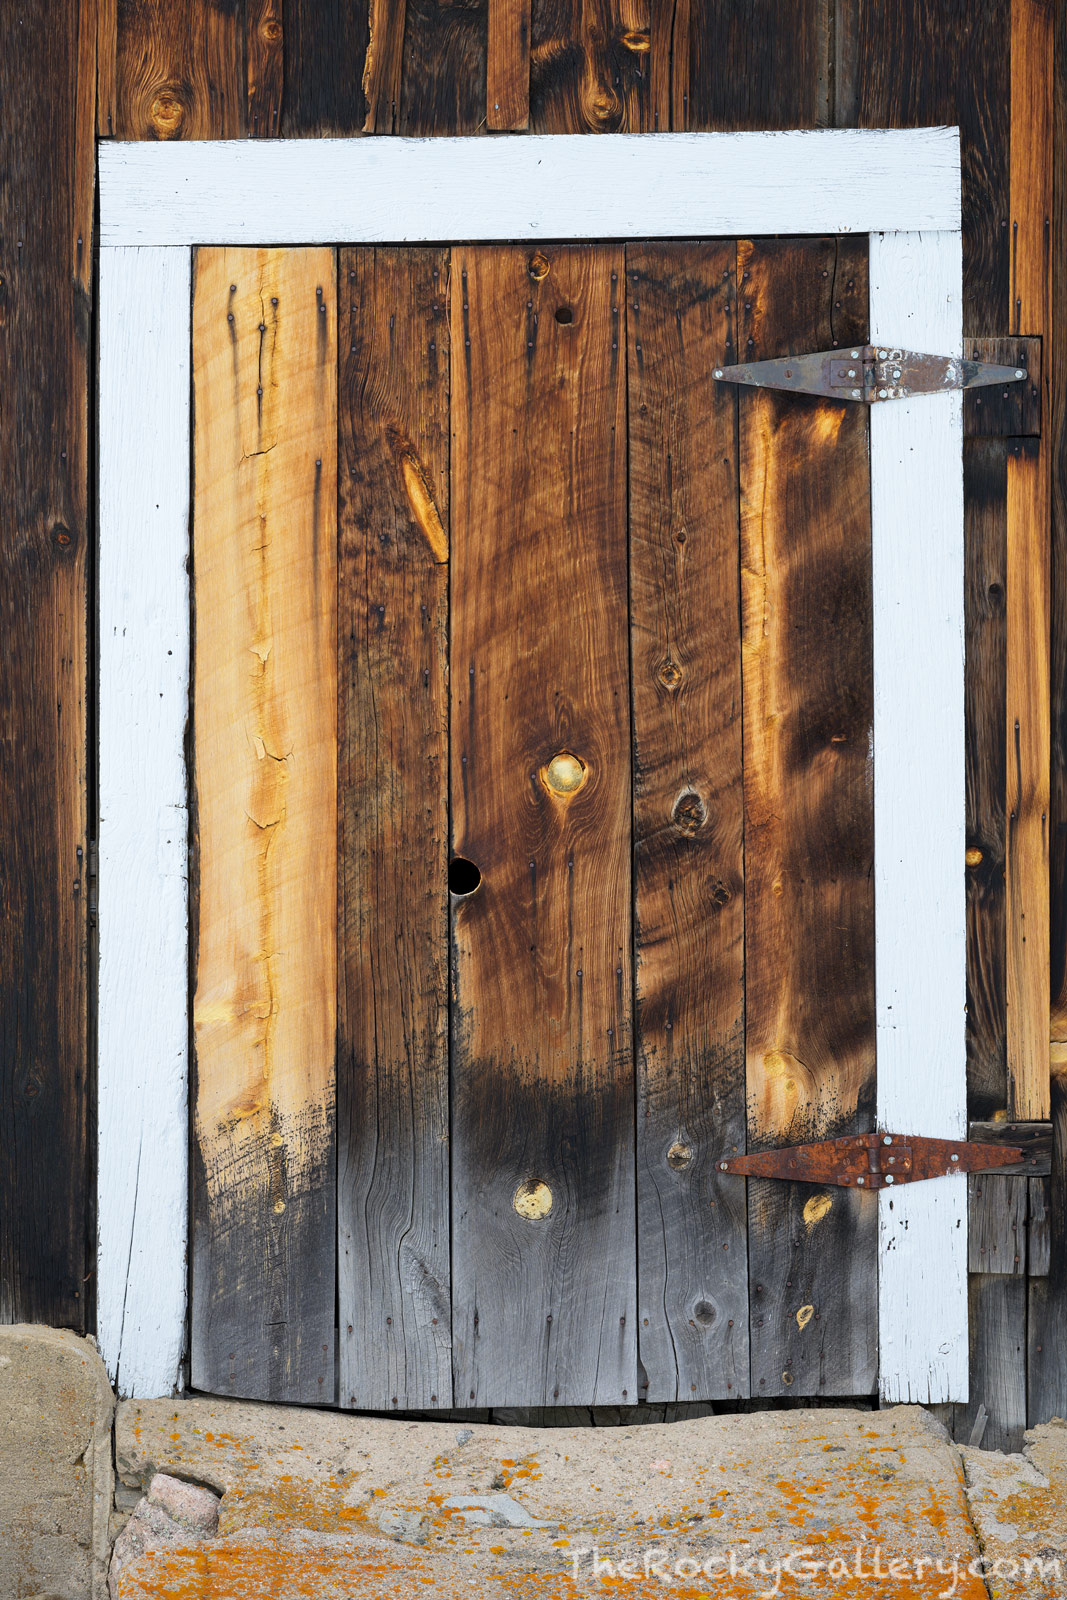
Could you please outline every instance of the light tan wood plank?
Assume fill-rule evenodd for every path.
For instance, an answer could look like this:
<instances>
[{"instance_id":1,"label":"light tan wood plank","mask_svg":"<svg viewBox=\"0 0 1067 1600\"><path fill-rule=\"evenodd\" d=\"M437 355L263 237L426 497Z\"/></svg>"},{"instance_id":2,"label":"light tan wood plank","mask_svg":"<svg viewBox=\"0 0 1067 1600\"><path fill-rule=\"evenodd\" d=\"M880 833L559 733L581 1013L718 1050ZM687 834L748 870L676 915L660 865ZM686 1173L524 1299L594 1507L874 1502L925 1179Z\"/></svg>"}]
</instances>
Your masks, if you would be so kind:
<instances>
[{"instance_id":1,"label":"light tan wood plank","mask_svg":"<svg viewBox=\"0 0 1067 1600\"><path fill-rule=\"evenodd\" d=\"M333 251L201 249L195 263L194 332L195 801L199 832L194 1021L196 1061L192 1376L195 1387L247 1396L318 1402L334 1400L334 1088L336 950L336 296Z\"/></svg>"}]
</instances>

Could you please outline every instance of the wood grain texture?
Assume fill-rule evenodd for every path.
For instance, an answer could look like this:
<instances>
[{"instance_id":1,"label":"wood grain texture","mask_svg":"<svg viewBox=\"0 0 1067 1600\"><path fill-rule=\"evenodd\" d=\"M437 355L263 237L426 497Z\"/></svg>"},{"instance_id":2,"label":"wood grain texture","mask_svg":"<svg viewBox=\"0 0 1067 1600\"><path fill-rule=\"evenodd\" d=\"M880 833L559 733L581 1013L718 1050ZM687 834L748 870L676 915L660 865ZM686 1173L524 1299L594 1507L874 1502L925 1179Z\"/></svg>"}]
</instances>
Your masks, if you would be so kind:
<instances>
[{"instance_id":1,"label":"wood grain texture","mask_svg":"<svg viewBox=\"0 0 1067 1600\"><path fill-rule=\"evenodd\" d=\"M1067 188L1061 175L1067 170L1067 8L1060 6L1055 24L1053 99L1053 154L1054 180L1052 241L1050 255L1052 279L1052 325L1050 339L1053 368L1050 385L1051 411L1045 413L1050 432L1051 468L1051 799L1050 822L1052 1040L1067 1043Z\"/></svg>"},{"instance_id":2,"label":"wood grain texture","mask_svg":"<svg viewBox=\"0 0 1067 1600\"><path fill-rule=\"evenodd\" d=\"M1027 1273L1031 1278L1048 1277L1050 1262L1050 1243L1051 1187L1049 1177L1040 1177L1028 1179Z\"/></svg>"},{"instance_id":3,"label":"wood grain texture","mask_svg":"<svg viewBox=\"0 0 1067 1600\"><path fill-rule=\"evenodd\" d=\"M987 1274L1024 1276L1026 1272L1027 1202L1028 1179L984 1172L968 1177L968 1247L969 1271L973 1274Z\"/></svg>"},{"instance_id":4,"label":"wood grain texture","mask_svg":"<svg viewBox=\"0 0 1067 1600\"><path fill-rule=\"evenodd\" d=\"M968 1139L974 1142L1013 1146L1021 1149L1024 1153L1021 1161L998 1167L999 1173L1037 1177L1049 1175L1052 1149L1052 1126L1050 1122L1013 1123L1003 1120L987 1122L971 1122L968 1127Z\"/></svg>"},{"instance_id":5,"label":"wood grain texture","mask_svg":"<svg viewBox=\"0 0 1067 1600\"><path fill-rule=\"evenodd\" d=\"M353 135L364 127L367 111L364 77L370 55L370 0L284 0L284 131L287 136L321 137Z\"/></svg>"},{"instance_id":6,"label":"wood grain texture","mask_svg":"<svg viewBox=\"0 0 1067 1600\"><path fill-rule=\"evenodd\" d=\"M284 34L282 16L284 0L247 0L246 26L247 44L247 132L250 137L275 137L280 133L284 79Z\"/></svg>"},{"instance_id":7,"label":"wood grain texture","mask_svg":"<svg viewBox=\"0 0 1067 1600\"><path fill-rule=\"evenodd\" d=\"M521 130L527 126L529 119L530 44L531 0L488 0L487 105L487 125L490 130Z\"/></svg>"},{"instance_id":8,"label":"wood grain texture","mask_svg":"<svg viewBox=\"0 0 1067 1600\"><path fill-rule=\"evenodd\" d=\"M334 1084L336 965L336 283L332 250L245 251L208 248L196 253L193 324L194 425L195 795L199 836L193 1007L196 1072L194 1124L192 1378L193 1387L248 1397L333 1403L335 1318Z\"/></svg>"},{"instance_id":9,"label":"wood grain texture","mask_svg":"<svg viewBox=\"0 0 1067 1600\"><path fill-rule=\"evenodd\" d=\"M215 4L205 0L123 0L119 10L116 53L114 135L121 140L192 140L241 138L246 131L248 96L244 60L244 9L233 3Z\"/></svg>"},{"instance_id":10,"label":"wood grain texture","mask_svg":"<svg viewBox=\"0 0 1067 1600\"><path fill-rule=\"evenodd\" d=\"M875 1081L872 735L872 615L866 413L858 408L765 391L739 392L745 768L745 965L748 1146L756 1150L864 1131L873 1126ZM764 1395L864 1393L877 1381L877 1332L874 1302L877 1203L867 1194L762 1180L748 1182L752 1392ZM867 241L816 239L738 245L738 348L750 360L866 339Z\"/></svg>"},{"instance_id":11,"label":"wood grain texture","mask_svg":"<svg viewBox=\"0 0 1067 1600\"><path fill-rule=\"evenodd\" d=\"M403 94L398 132L411 136L470 135L481 131L486 121L488 0L406 0L402 71ZM437 237L451 237L454 230Z\"/></svg>"},{"instance_id":12,"label":"wood grain texture","mask_svg":"<svg viewBox=\"0 0 1067 1600\"><path fill-rule=\"evenodd\" d=\"M969 1281L970 1362L970 1398L966 1405L956 1406L954 1436L962 1443L969 1439L981 1406L987 1412L980 1440L982 1448L1010 1452L1021 1450L1027 1421L1026 1364L1027 1334L1027 1283L1024 1277L992 1274L974 1274Z\"/></svg>"},{"instance_id":13,"label":"wood grain texture","mask_svg":"<svg viewBox=\"0 0 1067 1600\"><path fill-rule=\"evenodd\" d=\"M1006 515L1007 441L971 439L964 446L965 565L966 867L967 903L967 1066L968 1107L974 1116L989 1117L1008 1106L1006 1066L1004 859L1005 836Z\"/></svg>"},{"instance_id":14,"label":"wood grain texture","mask_svg":"<svg viewBox=\"0 0 1067 1600\"><path fill-rule=\"evenodd\" d=\"M684 131L689 125L691 0L650 0L649 62L651 132Z\"/></svg>"},{"instance_id":15,"label":"wood grain texture","mask_svg":"<svg viewBox=\"0 0 1067 1600\"><path fill-rule=\"evenodd\" d=\"M448 686L447 682L449 430L448 251L364 249L342 252L339 265L339 439L339 804L338 1222L341 1402L358 1409L412 1409L451 1405L448 1030Z\"/></svg>"},{"instance_id":16,"label":"wood grain texture","mask_svg":"<svg viewBox=\"0 0 1067 1600\"><path fill-rule=\"evenodd\" d=\"M609 133L651 131L650 72L650 0L533 0L530 127L540 133L604 132Z\"/></svg>"},{"instance_id":17,"label":"wood grain texture","mask_svg":"<svg viewBox=\"0 0 1067 1600\"><path fill-rule=\"evenodd\" d=\"M716 1156L744 1148L744 891L736 391L707 382L709 370L734 361L735 247L732 242L710 245L630 245L626 251L633 714L639 1313L639 1345L647 1400L738 1399L748 1393L748 1309L744 1191L734 1179L716 1177Z\"/></svg>"},{"instance_id":18,"label":"wood grain texture","mask_svg":"<svg viewBox=\"0 0 1067 1600\"><path fill-rule=\"evenodd\" d=\"M814 128L829 122L825 69L827 48L825 0L797 0L785 7L772 0L689 0L688 128L715 130ZM674 38L675 52L682 48L680 39Z\"/></svg>"},{"instance_id":19,"label":"wood grain texture","mask_svg":"<svg viewBox=\"0 0 1067 1600\"><path fill-rule=\"evenodd\" d=\"M986 0L978 7L965 0L836 0L838 50L835 75L835 124L871 128L953 125L960 128L962 162L964 315L967 332L989 334L1012 331L1004 316L1009 284L1009 40L1011 0Z\"/></svg>"},{"instance_id":20,"label":"wood grain texture","mask_svg":"<svg viewBox=\"0 0 1067 1600\"><path fill-rule=\"evenodd\" d=\"M87 1034L88 762L86 718L88 497L88 394L93 187L92 84L95 78L96 31L76 25L85 12L32 3L0 10L0 418L0 940L0 1321L48 1322L86 1331L92 1326L92 1207L88 1150L91 1096Z\"/></svg>"},{"instance_id":21,"label":"wood grain texture","mask_svg":"<svg viewBox=\"0 0 1067 1600\"><path fill-rule=\"evenodd\" d=\"M1048 1020L1050 1004L1049 849L1050 757L1050 441L1033 448L1018 447L1009 454L1007 489L1007 666L1006 711L1007 759L1006 918L1007 1064L1010 1115L1025 1120L1049 1116ZM1050 415L1051 339L1051 263L1053 91L1053 7L1048 0L1011 0L1011 279L1009 308L1011 333L1043 336L1049 359L1043 363L1044 409Z\"/></svg>"},{"instance_id":22,"label":"wood grain texture","mask_svg":"<svg viewBox=\"0 0 1067 1600\"><path fill-rule=\"evenodd\" d=\"M99 275L98 583L99 965L97 999L97 1145L99 1201L97 1236L97 1339L112 1381L123 1396L161 1396L179 1386L187 1310L188 1122L188 776L185 757L190 657L189 602L191 267L189 250L112 249L101 252Z\"/></svg>"},{"instance_id":23,"label":"wood grain texture","mask_svg":"<svg viewBox=\"0 0 1067 1600\"><path fill-rule=\"evenodd\" d=\"M363 127L365 133L394 133L398 127L402 94L403 51L406 16L406 0L370 0L367 50L363 71L363 90L366 103L366 111Z\"/></svg>"},{"instance_id":24,"label":"wood grain texture","mask_svg":"<svg viewBox=\"0 0 1067 1600\"><path fill-rule=\"evenodd\" d=\"M452 254L451 801L454 851L481 869L481 886L455 906L452 1088L454 1381L460 1404L626 1403L636 1395L630 829L631 793L627 585L624 281L621 247L463 249ZM582 781L568 790L547 769L563 753Z\"/></svg>"},{"instance_id":25,"label":"wood grain texture","mask_svg":"<svg viewBox=\"0 0 1067 1600\"><path fill-rule=\"evenodd\" d=\"M1037 1236L1029 1286L1027 1373L1028 1399L1028 1425L1032 1427L1067 1413L1067 1339L1063 1338L1067 1317L1067 1048L1057 1043L1052 1048L1052 1095L1053 1149L1051 1177L1041 1196L1040 1213L1032 1195L1031 1214ZM1036 1275L1044 1267L1045 1276Z\"/></svg>"},{"instance_id":26,"label":"wood grain texture","mask_svg":"<svg viewBox=\"0 0 1067 1600\"><path fill-rule=\"evenodd\" d=\"M1005 336L996 338L966 338L965 355L970 359L1015 367L1028 373L1027 381L997 386L980 387L964 392L964 437L1023 437L1040 435L1042 406L1041 339Z\"/></svg>"}]
</instances>

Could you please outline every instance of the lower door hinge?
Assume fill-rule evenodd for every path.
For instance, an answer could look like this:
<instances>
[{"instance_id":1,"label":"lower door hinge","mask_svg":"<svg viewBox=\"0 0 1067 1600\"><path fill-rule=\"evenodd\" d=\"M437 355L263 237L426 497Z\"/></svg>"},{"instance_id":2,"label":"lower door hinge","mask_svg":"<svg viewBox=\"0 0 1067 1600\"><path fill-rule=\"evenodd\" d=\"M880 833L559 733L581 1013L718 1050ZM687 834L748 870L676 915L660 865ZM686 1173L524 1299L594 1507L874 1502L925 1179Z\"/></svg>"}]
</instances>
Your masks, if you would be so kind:
<instances>
[{"instance_id":1,"label":"lower door hinge","mask_svg":"<svg viewBox=\"0 0 1067 1600\"><path fill-rule=\"evenodd\" d=\"M753 1177L765 1177L835 1186L847 1186L875 1189L966 1172L992 1169L1022 1161L1024 1152L1017 1147L876 1132L721 1159L716 1164L720 1172Z\"/></svg>"},{"instance_id":2,"label":"lower door hinge","mask_svg":"<svg viewBox=\"0 0 1067 1600\"><path fill-rule=\"evenodd\" d=\"M1028 376L1024 366L1008 366L961 358L926 354L879 345L868 345L713 369L715 380L873 404L917 395L1020 382Z\"/></svg>"}]
</instances>

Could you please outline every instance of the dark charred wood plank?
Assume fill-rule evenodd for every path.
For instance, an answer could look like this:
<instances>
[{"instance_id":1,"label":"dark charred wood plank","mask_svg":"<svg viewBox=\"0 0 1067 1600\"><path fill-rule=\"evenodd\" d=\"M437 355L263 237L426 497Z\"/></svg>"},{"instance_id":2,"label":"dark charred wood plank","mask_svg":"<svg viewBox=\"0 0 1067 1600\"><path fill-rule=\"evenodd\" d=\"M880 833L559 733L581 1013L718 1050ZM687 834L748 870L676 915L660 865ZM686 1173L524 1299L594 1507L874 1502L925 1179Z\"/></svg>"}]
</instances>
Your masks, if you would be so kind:
<instances>
[{"instance_id":1,"label":"dark charred wood plank","mask_svg":"<svg viewBox=\"0 0 1067 1600\"><path fill-rule=\"evenodd\" d=\"M973 1116L989 1117L1007 1107L1005 985L1004 852L1005 848L1006 538L1007 441L970 439L964 447L965 531L965 679L968 1099Z\"/></svg>"},{"instance_id":2,"label":"dark charred wood plank","mask_svg":"<svg viewBox=\"0 0 1067 1600\"><path fill-rule=\"evenodd\" d=\"M785 7L776 0L689 0L688 126L690 130L724 130L810 128L825 125L829 119L827 92L827 0L797 0ZM676 52L682 41L674 39Z\"/></svg>"},{"instance_id":3,"label":"dark charred wood plank","mask_svg":"<svg viewBox=\"0 0 1067 1600\"><path fill-rule=\"evenodd\" d=\"M193 1387L250 1398L335 1404L336 700L336 281L332 249L208 249L196 252L193 313L194 447L194 783L199 845L195 913L191 1376Z\"/></svg>"},{"instance_id":4,"label":"dark charred wood plank","mask_svg":"<svg viewBox=\"0 0 1067 1600\"><path fill-rule=\"evenodd\" d=\"M736 1399L748 1393L748 1308L744 1190L736 1181L716 1175L716 1157L744 1149L744 899L736 415L735 391L707 383L709 370L734 360L735 245L629 245L626 256L633 708L639 1315L638 1339L647 1400Z\"/></svg>"},{"instance_id":5,"label":"dark charred wood plank","mask_svg":"<svg viewBox=\"0 0 1067 1600\"><path fill-rule=\"evenodd\" d=\"M748 1148L762 1150L871 1130L875 1104L873 809L869 750L873 713L871 557L866 414L860 408L769 391L739 391L745 768L745 961ZM874 1388L877 1368L876 1201L869 1193L752 1179L748 1182L752 1394L861 1394ZM865 340L867 313L867 240L808 239L740 244L738 251L738 345L744 359L756 360Z\"/></svg>"},{"instance_id":6,"label":"dark charred wood plank","mask_svg":"<svg viewBox=\"0 0 1067 1600\"><path fill-rule=\"evenodd\" d=\"M368 107L364 78L370 58L370 0L276 0L283 6L284 50L284 108L282 130L286 136L343 136L358 133L365 125Z\"/></svg>"},{"instance_id":7,"label":"dark charred wood plank","mask_svg":"<svg viewBox=\"0 0 1067 1600\"><path fill-rule=\"evenodd\" d=\"M88 1147L90 1120L87 1014L87 723L88 378L97 30L89 7L56 7L32 0L27 5L0 7L0 473L0 1273L0 1322L44 1322L86 1331L92 1326L92 1238L96 1229Z\"/></svg>"},{"instance_id":8,"label":"dark charred wood plank","mask_svg":"<svg viewBox=\"0 0 1067 1600\"><path fill-rule=\"evenodd\" d=\"M538 133L641 132L651 130L650 0L533 0L530 129Z\"/></svg>"},{"instance_id":9,"label":"dark charred wood plank","mask_svg":"<svg viewBox=\"0 0 1067 1600\"><path fill-rule=\"evenodd\" d=\"M452 259L451 796L454 852L482 873L478 889L453 903L454 988L452 1064L454 1385L460 1404L631 1404L636 1392L630 826L631 792L627 584L624 265L620 247L454 249Z\"/></svg>"},{"instance_id":10,"label":"dark charred wood plank","mask_svg":"<svg viewBox=\"0 0 1067 1600\"><path fill-rule=\"evenodd\" d=\"M449 381L448 258L446 250L360 249L342 252L339 264L339 793L338 1198L341 1403L363 1409L413 1409L451 1406L448 1093L448 704L447 689Z\"/></svg>"},{"instance_id":11,"label":"dark charred wood plank","mask_svg":"<svg viewBox=\"0 0 1067 1600\"><path fill-rule=\"evenodd\" d=\"M402 99L398 132L411 136L475 134L485 127L487 89L488 0L407 0L402 63Z\"/></svg>"},{"instance_id":12,"label":"dark charred wood plank","mask_svg":"<svg viewBox=\"0 0 1067 1600\"><path fill-rule=\"evenodd\" d=\"M961 129L965 330L983 334L1012 331L1006 314L1009 280L1009 42L1010 0L989 0L977 7L968 0L836 0L838 50L835 80L835 119L837 126L896 127L958 125Z\"/></svg>"},{"instance_id":13,"label":"dark charred wood plank","mask_svg":"<svg viewBox=\"0 0 1067 1600\"><path fill-rule=\"evenodd\" d=\"M1029 1283L1027 1370L1027 1427L1034 1427L1067 1414L1067 1341L1064 1337L1064 1328L1067 1323L1067 1294L1048 1277L1031 1277Z\"/></svg>"},{"instance_id":14,"label":"dark charred wood plank","mask_svg":"<svg viewBox=\"0 0 1067 1600\"><path fill-rule=\"evenodd\" d=\"M650 91L652 131L685 131L689 124L689 97L691 0L650 0Z\"/></svg>"},{"instance_id":15,"label":"dark charred wood plank","mask_svg":"<svg viewBox=\"0 0 1067 1600\"><path fill-rule=\"evenodd\" d=\"M989 1143L1020 1147L1025 1151L1024 1160L998 1169L1000 1175L1021 1175L1038 1177L1049 1173L1052 1144L1052 1125L1046 1122L1026 1123L1012 1123L1003 1121L970 1122L967 1136L972 1142Z\"/></svg>"},{"instance_id":16,"label":"dark charred wood plank","mask_svg":"<svg viewBox=\"0 0 1067 1600\"><path fill-rule=\"evenodd\" d=\"M245 133L248 105L243 6L234 3L214 4L207 0L122 0L118 10L114 134L121 139L210 139L242 137Z\"/></svg>"},{"instance_id":17,"label":"dark charred wood plank","mask_svg":"<svg viewBox=\"0 0 1067 1600\"><path fill-rule=\"evenodd\" d=\"M968 1179L968 1264L970 1273L1023 1276L1026 1272L1026 1247L1028 1204L1027 1178L997 1173L972 1174Z\"/></svg>"},{"instance_id":18,"label":"dark charred wood plank","mask_svg":"<svg viewBox=\"0 0 1067 1600\"><path fill-rule=\"evenodd\" d=\"M283 0L247 0L247 130L250 137L274 137L280 132L284 78L284 54L282 12Z\"/></svg>"},{"instance_id":19,"label":"dark charred wood plank","mask_svg":"<svg viewBox=\"0 0 1067 1600\"><path fill-rule=\"evenodd\" d=\"M967 390L964 394L964 438L1038 436L1041 432L1041 338L1003 338L968 338L964 355L971 359L1002 365L1010 365L1028 372L1028 381L1005 385L1003 389L989 386Z\"/></svg>"}]
</instances>

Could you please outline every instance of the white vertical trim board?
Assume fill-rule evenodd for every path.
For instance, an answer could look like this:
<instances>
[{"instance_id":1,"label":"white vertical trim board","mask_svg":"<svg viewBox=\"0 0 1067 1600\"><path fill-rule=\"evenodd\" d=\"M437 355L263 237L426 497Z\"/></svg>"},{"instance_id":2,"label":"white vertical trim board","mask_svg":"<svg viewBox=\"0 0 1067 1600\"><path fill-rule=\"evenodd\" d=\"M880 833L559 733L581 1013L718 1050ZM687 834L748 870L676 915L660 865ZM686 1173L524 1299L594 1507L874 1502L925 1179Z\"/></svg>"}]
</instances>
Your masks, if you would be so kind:
<instances>
[{"instance_id":1,"label":"white vertical trim board","mask_svg":"<svg viewBox=\"0 0 1067 1600\"><path fill-rule=\"evenodd\" d=\"M99 484L99 844L98 1339L111 1377L122 1395L169 1395L178 1383L185 1323L187 1206L187 830L184 738L189 686L189 472L191 325L189 249L110 248L100 251Z\"/></svg>"},{"instance_id":2,"label":"white vertical trim board","mask_svg":"<svg viewBox=\"0 0 1067 1600\"><path fill-rule=\"evenodd\" d=\"M103 144L100 149L99 588L100 592L99 1129L98 1336L110 1374L124 1396L169 1395L179 1383L186 1313L187 1167L187 868L184 734L189 692L191 247L200 242L268 244L527 238L618 238L891 230L871 235L871 338L934 353L962 352L959 135L955 128L897 131L472 139ZM879 1126L900 1132L965 1137L965 1049L962 406L959 394L874 405L870 419L874 597L876 962ZM879 1195L879 1305L882 1398L925 1402L967 1398L966 1183L954 1177Z\"/></svg>"},{"instance_id":3,"label":"white vertical trim board","mask_svg":"<svg viewBox=\"0 0 1067 1600\"><path fill-rule=\"evenodd\" d=\"M875 881L878 1125L895 1132L966 1139L965 952L964 544L961 393L874 405L871 409L871 472L874 622ZM958 1175L879 1193L880 1388L883 1400L922 1403L968 1399L967 1182ZM870 338L928 352L962 355L962 258L959 232L873 234L870 243Z\"/></svg>"}]
</instances>

